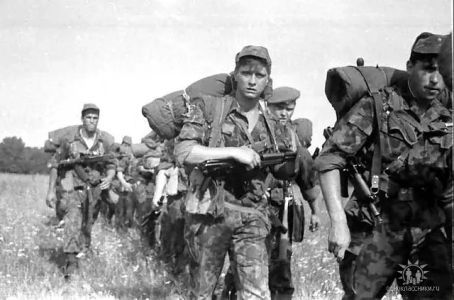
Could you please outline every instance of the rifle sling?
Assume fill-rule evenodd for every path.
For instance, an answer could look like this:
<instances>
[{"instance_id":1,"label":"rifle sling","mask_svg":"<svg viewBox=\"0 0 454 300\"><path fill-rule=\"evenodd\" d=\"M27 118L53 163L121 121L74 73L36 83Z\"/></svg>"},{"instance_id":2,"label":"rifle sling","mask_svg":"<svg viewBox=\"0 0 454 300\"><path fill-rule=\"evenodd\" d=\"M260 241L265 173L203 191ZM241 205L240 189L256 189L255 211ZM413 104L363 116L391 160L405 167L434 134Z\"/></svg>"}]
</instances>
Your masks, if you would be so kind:
<instances>
[{"instance_id":1,"label":"rifle sling","mask_svg":"<svg viewBox=\"0 0 454 300\"><path fill-rule=\"evenodd\" d=\"M379 90L380 86L386 86L387 81L387 77L385 72L380 68L384 76L384 84L371 80L362 72L360 68L355 67L357 71L361 74L366 84L370 96L372 96L374 101L374 126L376 131L374 143L374 149L370 177L371 182L374 175L380 176L381 172L381 159L382 153L380 140L381 130L381 118L382 114L383 106L382 96Z\"/></svg>"},{"instance_id":2,"label":"rifle sling","mask_svg":"<svg viewBox=\"0 0 454 300\"><path fill-rule=\"evenodd\" d=\"M382 154L380 138L381 140L381 114L383 105L382 101L381 94L377 93L373 93L372 95L374 99L374 104L375 116L374 118L376 130L374 149L372 160L371 175L371 180L374 175L380 176L381 172Z\"/></svg>"}]
</instances>

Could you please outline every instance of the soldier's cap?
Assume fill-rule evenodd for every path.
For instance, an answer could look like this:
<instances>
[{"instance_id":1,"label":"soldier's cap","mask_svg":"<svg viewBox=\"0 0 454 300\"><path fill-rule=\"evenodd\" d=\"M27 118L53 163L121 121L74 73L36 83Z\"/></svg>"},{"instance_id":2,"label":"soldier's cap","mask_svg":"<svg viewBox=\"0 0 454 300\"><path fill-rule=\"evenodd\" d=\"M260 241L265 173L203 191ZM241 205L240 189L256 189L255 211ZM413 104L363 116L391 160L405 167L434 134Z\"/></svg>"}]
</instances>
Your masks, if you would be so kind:
<instances>
[{"instance_id":1,"label":"soldier's cap","mask_svg":"<svg viewBox=\"0 0 454 300\"><path fill-rule=\"evenodd\" d=\"M129 136L124 136L122 140L122 143L125 144L132 145L132 138Z\"/></svg>"},{"instance_id":2,"label":"soldier's cap","mask_svg":"<svg viewBox=\"0 0 454 300\"><path fill-rule=\"evenodd\" d=\"M440 51L441 46L446 36L442 35L439 35L428 32L423 32L416 38L411 49L412 54L413 53L422 54L438 54Z\"/></svg>"},{"instance_id":3,"label":"soldier's cap","mask_svg":"<svg viewBox=\"0 0 454 300\"><path fill-rule=\"evenodd\" d=\"M269 55L268 50L264 47L260 46L248 45L249 46L245 46L239 53L238 52L235 58L235 63L237 64L242 57L248 56L257 57L263 59L266 63L268 67L271 67L271 59Z\"/></svg>"},{"instance_id":4,"label":"soldier's cap","mask_svg":"<svg viewBox=\"0 0 454 300\"><path fill-rule=\"evenodd\" d=\"M83 105L82 111L81 112L83 116L85 112L90 110L91 111L95 111L98 115L100 111L100 110L98 106L92 103L87 103Z\"/></svg>"},{"instance_id":5,"label":"soldier's cap","mask_svg":"<svg viewBox=\"0 0 454 300\"><path fill-rule=\"evenodd\" d=\"M267 101L268 104L275 104L290 101L296 101L300 96L300 91L294 88L288 87L279 87L274 89L273 88L273 93L272 95Z\"/></svg>"}]
</instances>

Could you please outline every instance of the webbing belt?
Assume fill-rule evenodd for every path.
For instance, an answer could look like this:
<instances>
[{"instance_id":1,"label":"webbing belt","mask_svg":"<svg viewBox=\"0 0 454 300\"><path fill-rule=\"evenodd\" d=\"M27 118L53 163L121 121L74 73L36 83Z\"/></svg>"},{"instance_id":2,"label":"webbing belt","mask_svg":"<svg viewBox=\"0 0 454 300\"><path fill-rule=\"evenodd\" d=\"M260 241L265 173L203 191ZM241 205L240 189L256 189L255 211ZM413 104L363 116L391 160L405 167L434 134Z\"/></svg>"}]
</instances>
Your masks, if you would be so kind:
<instances>
[{"instance_id":1,"label":"webbing belt","mask_svg":"<svg viewBox=\"0 0 454 300\"><path fill-rule=\"evenodd\" d=\"M230 210L238 211L244 213L254 214L259 216L265 220L269 219L267 217L267 216L255 208L242 206L231 203L226 201L224 204L225 208L232 209Z\"/></svg>"}]
</instances>

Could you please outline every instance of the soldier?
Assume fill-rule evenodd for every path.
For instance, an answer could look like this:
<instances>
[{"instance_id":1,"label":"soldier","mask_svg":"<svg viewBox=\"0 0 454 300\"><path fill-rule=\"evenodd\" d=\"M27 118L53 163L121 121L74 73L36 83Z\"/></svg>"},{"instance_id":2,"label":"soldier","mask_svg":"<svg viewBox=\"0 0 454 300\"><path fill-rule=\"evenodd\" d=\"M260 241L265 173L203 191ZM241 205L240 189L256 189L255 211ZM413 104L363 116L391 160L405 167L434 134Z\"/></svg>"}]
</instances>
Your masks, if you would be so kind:
<instances>
[{"instance_id":1,"label":"soldier","mask_svg":"<svg viewBox=\"0 0 454 300\"><path fill-rule=\"evenodd\" d=\"M447 37L443 43L440 50L440 54L438 60L438 62L440 70L440 74L442 74L445 83L448 89L452 92L452 57L452 31Z\"/></svg>"},{"instance_id":2,"label":"soldier","mask_svg":"<svg viewBox=\"0 0 454 300\"><path fill-rule=\"evenodd\" d=\"M133 194L137 202L135 217L137 223L140 229L142 238L144 238L148 245L153 248L159 244L159 234L157 234L159 229L159 207L155 207L152 202L153 196L155 192L155 183L156 175L163 153L163 141L156 133L152 131L143 138L140 145L146 147L140 147L139 151L134 151L139 156L141 156L135 169L133 177L136 184L133 190Z\"/></svg>"},{"instance_id":3,"label":"soldier","mask_svg":"<svg viewBox=\"0 0 454 300\"><path fill-rule=\"evenodd\" d=\"M266 188L266 181L269 171L260 167L261 159L259 154L275 151L279 144L291 144L289 137L270 120L268 115L259 104L260 96L268 83L271 69L271 60L266 48L258 46L246 46L236 55L234 77L236 90L231 95L220 98L205 96L194 99L179 136L180 141L176 146L177 160L189 168L210 159L230 159L245 167L247 171L237 172L234 176L218 177L204 177L196 167L189 176L190 185L186 203L187 218L185 226L187 245L191 258L190 269L191 284L190 297L196 299L211 299L218 277L221 272L227 251L232 261L237 293L241 299L269 299L268 278L268 258L265 241L270 229L267 209ZM276 173L289 166L285 164L273 169Z\"/></svg>"},{"instance_id":4,"label":"soldier","mask_svg":"<svg viewBox=\"0 0 454 300\"><path fill-rule=\"evenodd\" d=\"M311 209L311 213L310 226L311 230L315 230L319 227L318 207L317 198L320 193L319 188L315 186L316 176L312 158L306 147L298 146L299 162L299 172L294 182L277 180L273 180L270 186L270 215L274 216L275 224L281 226L272 226L269 238L270 258L269 286L271 294L271 299L291 299L294 289L292 282L290 265L291 257L291 244L294 239L300 243L302 240L302 234L304 230L304 222L303 197L308 203ZM296 101L300 96L300 92L294 88L286 87L280 87L273 90L273 95L267 102L267 106L272 116L278 120L283 125L290 125L291 119L295 109ZM281 224L284 213L284 199L287 195L293 198L288 206L288 219L294 222L287 224ZM288 231L289 243L286 247L289 251L283 255L283 249L281 243L285 243L283 239L281 225L287 226ZM304 140L305 145L310 144L310 137L306 134L301 136ZM306 122L299 119L296 123L299 127L306 125ZM298 128L301 134L301 128ZM298 136L295 137L300 141Z\"/></svg>"},{"instance_id":5,"label":"soldier","mask_svg":"<svg viewBox=\"0 0 454 300\"><path fill-rule=\"evenodd\" d=\"M81 114L82 126L73 127L57 140L50 141L58 150L51 161L49 187L47 198L49 203L55 203L57 193L60 199L58 203L59 211L63 212L64 230L64 243L63 250L66 255L66 265L64 269L65 278L69 278L70 275L78 265L78 260L90 246L91 238L91 230L99 203L101 191L108 189L115 174L116 160L109 159L105 160L104 156L109 150L114 141L113 137L106 132L97 129L100 109L94 104L84 104ZM87 164L74 164L62 165L62 162L74 159L79 159L83 157L93 157L93 161Z\"/></svg>"},{"instance_id":6,"label":"soldier","mask_svg":"<svg viewBox=\"0 0 454 300\"><path fill-rule=\"evenodd\" d=\"M161 226L160 238L161 242L161 255L165 262L170 263L172 271L176 274L180 272L184 269L187 260L184 255L185 243L183 238L184 234L184 205L183 201L186 194L187 188L186 177L183 168L177 166L174 154L174 139L166 140L160 165L158 168L156 179L156 186L153 205L159 205L159 199L163 197L165 198L160 218Z\"/></svg>"},{"instance_id":7,"label":"soldier","mask_svg":"<svg viewBox=\"0 0 454 300\"><path fill-rule=\"evenodd\" d=\"M310 120L306 118L299 118L292 121L295 127L296 133L300 142L301 143L303 147L308 148L312 145L312 134L313 136L312 124L311 120Z\"/></svg>"},{"instance_id":8,"label":"soldier","mask_svg":"<svg viewBox=\"0 0 454 300\"><path fill-rule=\"evenodd\" d=\"M128 136L124 136L119 149L119 161L117 169L117 176L120 186L117 186L117 192L119 195L118 201L115 207L115 220L118 228L125 226L126 227L132 227L134 223L134 215L136 204L135 198L133 192L136 182L134 176L135 170L137 166L137 160L133 154L132 145L132 139Z\"/></svg>"},{"instance_id":9,"label":"soldier","mask_svg":"<svg viewBox=\"0 0 454 300\"><path fill-rule=\"evenodd\" d=\"M441 36L423 32L416 39L412 47L410 59L407 63L408 81L382 91L376 103L371 96L362 97L337 123L316 162L323 194L331 221L329 236L329 250L340 260L340 271L345 293L344 299L378 299L384 296L396 277L400 292L404 297L417 298L451 299L452 295L451 287L452 277L449 266L449 255L450 251L443 228L445 220L442 207L453 201L445 197L446 192L452 184L452 115L436 98L444 87L444 83L438 71L437 57L442 40ZM340 171L349 165L349 161L355 161L365 166L369 174L369 189L360 189L369 195L369 199L359 197L360 190L356 190L344 210L341 200ZM422 282L416 287L404 288L404 276L397 276L409 262L415 264L426 272ZM374 210L371 202L378 207L381 218Z\"/></svg>"},{"instance_id":10,"label":"soldier","mask_svg":"<svg viewBox=\"0 0 454 300\"><path fill-rule=\"evenodd\" d=\"M440 53L438 57L438 61L440 72L452 97L452 82L453 84L452 74L452 31L447 37L441 46ZM453 202L445 206L445 211L447 218L446 226L445 226L448 237L451 245L451 249L454 249L453 228ZM451 184L451 192L446 194L448 199L454 198L453 187ZM451 269L454 274L454 263L451 256ZM448 106L452 113L452 98ZM454 281L453 284L454 287Z\"/></svg>"}]
</instances>

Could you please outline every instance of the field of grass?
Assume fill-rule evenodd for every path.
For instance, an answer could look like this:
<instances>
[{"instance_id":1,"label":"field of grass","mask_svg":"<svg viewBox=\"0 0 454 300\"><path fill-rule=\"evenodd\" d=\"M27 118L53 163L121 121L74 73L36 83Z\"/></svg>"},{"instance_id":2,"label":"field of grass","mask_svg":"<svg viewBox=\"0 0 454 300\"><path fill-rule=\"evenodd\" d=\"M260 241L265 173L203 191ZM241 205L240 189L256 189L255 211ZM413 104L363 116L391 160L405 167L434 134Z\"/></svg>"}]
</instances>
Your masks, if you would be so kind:
<instances>
[{"instance_id":1,"label":"field of grass","mask_svg":"<svg viewBox=\"0 0 454 300\"><path fill-rule=\"evenodd\" d=\"M168 274L166 266L158 260L153 252L143 244L137 231L133 229L127 232L119 233L99 219L94 226L92 242L93 254L81 261L79 269L69 282L65 281L59 268L63 262L62 248L62 230L55 226L54 211L46 207L44 199L47 186L47 176L35 176L0 174L0 299L182 299L181 295L185 295L185 276L177 280ZM293 276L296 289L294 299L340 299L342 295L336 263L333 257L327 250L327 225L328 219L326 212L322 209L322 225L320 231L313 233L307 231L304 242L293 246Z\"/></svg>"}]
</instances>

